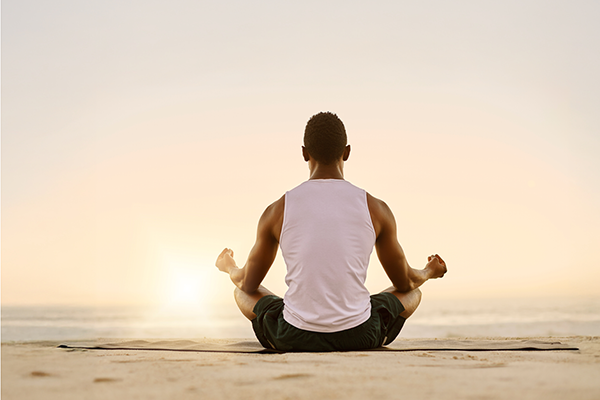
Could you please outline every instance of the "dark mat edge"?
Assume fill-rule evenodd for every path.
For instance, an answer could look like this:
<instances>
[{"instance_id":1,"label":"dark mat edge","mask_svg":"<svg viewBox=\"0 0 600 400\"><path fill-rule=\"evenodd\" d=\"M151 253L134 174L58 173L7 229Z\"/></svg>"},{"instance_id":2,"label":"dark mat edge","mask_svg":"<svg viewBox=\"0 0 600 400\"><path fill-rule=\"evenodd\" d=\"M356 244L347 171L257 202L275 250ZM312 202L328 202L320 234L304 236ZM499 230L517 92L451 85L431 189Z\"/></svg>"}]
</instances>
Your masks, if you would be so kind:
<instances>
[{"instance_id":1,"label":"dark mat edge","mask_svg":"<svg viewBox=\"0 0 600 400\"><path fill-rule=\"evenodd\" d=\"M468 349L464 348L449 347L445 348L420 348L416 347L403 349L404 348L392 348L382 347L369 350L371 351L386 351L399 352L422 351L452 351L475 352L509 351L577 351L581 349L574 347L541 348L528 346L526 347L502 348L491 349L493 348L484 349L480 348L472 348Z\"/></svg>"},{"instance_id":2,"label":"dark mat edge","mask_svg":"<svg viewBox=\"0 0 600 400\"><path fill-rule=\"evenodd\" d=\"M242 350L208 349L184 349L162 348L147 347L143 348L137 347L121 347L89 346L60 344L56 348L69 349L98 350L115 350L138 351L161 351L184 352L199 352L251 354L282 354L287 352L272 349ZM530 346L507 348L485 349L479 348L469 348L471 349L453 347L439 348L416 347L414 348L400 348L380 347L371 349L355 350L356 351L371 351L394 352L406 352L423 351L427 352L440 351L480 352L503 351L577 351L581 349L565 345L564 347L550 348L542 348Z\"/></svg>"},{"instance_id":3,"label":"dark mat edge","mask_svg":"<svg viewBox=\"0 0 600 400\"><path fill-rule=\"evenodd\" d=\"M284 352L272 349L242 350L207 349L176 349L172 348L136 347L118 347L94 346L74 345L60 344L56 348L67 349L99 350L116 350L139 351L160 351L183 352L203 352L226 353L240 353L257 354L284 353Z\"/></svg>"}]
</instances>

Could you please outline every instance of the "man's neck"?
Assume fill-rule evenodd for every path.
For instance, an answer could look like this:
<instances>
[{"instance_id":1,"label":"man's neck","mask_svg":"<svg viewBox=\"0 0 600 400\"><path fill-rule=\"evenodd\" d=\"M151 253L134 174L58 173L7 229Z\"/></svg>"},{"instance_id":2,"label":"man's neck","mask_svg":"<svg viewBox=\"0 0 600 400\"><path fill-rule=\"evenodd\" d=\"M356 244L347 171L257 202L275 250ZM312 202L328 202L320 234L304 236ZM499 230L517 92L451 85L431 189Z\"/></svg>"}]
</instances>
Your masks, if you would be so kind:
<instances>
[{"instance_id":1,"label":"man's neck","mask_svg":"<svg viewBox=\"0 0 600 400\"><path fill-rule=\"evenodd\" d=\"M328 165L325 165L317 163L309 163L309 169L310 173L309 180L320 179L335 179L344 180L343 167L343 162L344 161Z\"/></svg>"}]
</instances>

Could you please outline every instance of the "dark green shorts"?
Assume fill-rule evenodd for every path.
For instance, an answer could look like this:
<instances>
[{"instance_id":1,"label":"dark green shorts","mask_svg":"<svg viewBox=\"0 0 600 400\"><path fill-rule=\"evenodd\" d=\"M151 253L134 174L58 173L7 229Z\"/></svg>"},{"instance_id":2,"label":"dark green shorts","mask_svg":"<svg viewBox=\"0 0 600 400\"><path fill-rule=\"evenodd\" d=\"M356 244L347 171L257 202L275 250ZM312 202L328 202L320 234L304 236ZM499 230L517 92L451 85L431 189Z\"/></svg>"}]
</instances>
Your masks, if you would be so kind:
<instances>
[{"instance_id":1,"label":"dark green shorts","mask_svg":"<svg viewBox=\"0 0 600 400\"><path fill-rule=\"evenodd\" d=\"M383 292L371 296L371 316L367 321L356 327L338 332L328 333L313 332L300 329L293 326L284 320L283 313L284 304L282 298L273 295L265 296L258 301L253 310L257 317L252 320L252 325L257 338L264 347L284 351L313 351L318 352L360 350L374 348L389 344L397 337L405 322L405 318L398 315L404 311L404 307L395 295Z\"/></svg>"}]
</instances>

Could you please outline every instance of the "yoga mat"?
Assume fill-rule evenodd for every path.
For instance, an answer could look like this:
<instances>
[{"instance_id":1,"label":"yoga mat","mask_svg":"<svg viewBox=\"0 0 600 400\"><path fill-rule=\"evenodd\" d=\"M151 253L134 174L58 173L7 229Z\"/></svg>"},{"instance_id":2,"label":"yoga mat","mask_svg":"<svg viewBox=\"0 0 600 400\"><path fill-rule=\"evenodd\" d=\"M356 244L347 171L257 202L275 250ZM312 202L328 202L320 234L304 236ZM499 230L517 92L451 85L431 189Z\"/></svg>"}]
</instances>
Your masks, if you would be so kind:
<instances>
[{"instance_id":1,"label":"yoga mat","mask_svg":"<svg viewBox=\"0 0 600 400\"><path fill-rule=\"evenodd\" d=\"M444 339L425 339L423 340L404 340L392 342L389 346L372 349L375 351L534 351L569 350L579 350L578 348L556 341L525 340L471 339L460 340Z\"/></svg>"},{"instance_id":2,"label":"yoga mat","mask_svg":"<svg viewBox=\"0 0 600 400\"><path fill-rule=\"evenodd\" d=\"M209 352L236 353L284 353L276 350L263 348L258 341L252 340L247 341L203 339L204 340L129 340L82 342L71 342L59 345L58 348L100 350L143 350L166 351ZM407 339L397 341L388 346L363 351L393 351L397 352L418 351L545 351L568 350L579 350L578 348L556 341L525 340L471 339L460 340L448 339L423 339L413 340Z\"/></svg>"},{"instance_id":3,"label":"yoga mat","mask_svg":"<svg viewBox=\"0 0 600 400\"><path fill-rule=\"evenodd\" d=\"M166 351L208 352L237 353L283 353L279 351L271 349L266 349L256 340L239 341L235 340L214 340L209 339L197 340L174 340L130 340L83 342L72 342L59 345L58 348L80 349L101 350L143 350Z\"/></svg>"}]
</instances>

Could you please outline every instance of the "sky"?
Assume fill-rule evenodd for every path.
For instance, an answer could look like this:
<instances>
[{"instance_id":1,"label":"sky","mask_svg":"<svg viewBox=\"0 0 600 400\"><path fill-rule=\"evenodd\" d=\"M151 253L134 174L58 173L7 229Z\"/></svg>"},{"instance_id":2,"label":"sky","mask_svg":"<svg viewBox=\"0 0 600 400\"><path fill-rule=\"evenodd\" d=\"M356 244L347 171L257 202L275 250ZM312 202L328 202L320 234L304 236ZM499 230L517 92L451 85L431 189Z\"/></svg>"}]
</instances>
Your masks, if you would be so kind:
<instances>
[{"instance_id":1,"label":"sky","mask_svg":"<svg viewBox=\"0 0 600 400\"><path fill-rule=\"evenodd\" d=\"M344 121L352 151L344 170L346 179L386 202L396 215L399 239L413 268L423 268L428 254L439 253L448 263L449 274L422 287L426 299L599 296L600 271L595 260L600 237L600 67L600 4L592 1L319 1L75 1L7 0L2 2L2 304L108 305L113 304L170 304L175 306L232 303L233 284L213 264L223 247L232 248L241 267L253 244L258 219L266 206L309 177L301 155L302 135L307 120L318 111L333 111ZM285 264L279 254L263 284L280 295L285 294ZM373 255L366 286L374 293L391 285Z\"/></svg>"}]
</instances>

